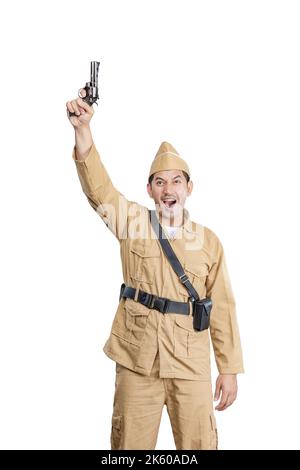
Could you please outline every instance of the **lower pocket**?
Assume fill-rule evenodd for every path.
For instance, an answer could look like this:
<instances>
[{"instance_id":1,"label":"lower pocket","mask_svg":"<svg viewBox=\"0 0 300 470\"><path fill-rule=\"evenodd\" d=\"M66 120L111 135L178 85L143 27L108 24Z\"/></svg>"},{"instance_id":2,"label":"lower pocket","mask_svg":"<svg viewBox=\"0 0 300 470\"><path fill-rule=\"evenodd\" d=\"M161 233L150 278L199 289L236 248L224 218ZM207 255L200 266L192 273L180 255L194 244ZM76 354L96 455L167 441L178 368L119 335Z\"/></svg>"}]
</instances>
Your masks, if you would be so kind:
<instances>
[{"instance_id":1,"label":"lower pocket","mask_svg":"<svg viewBox=\"0 0 300 470\"><path fill-rule=\"evenodd\" d=\"M199 331L195 331L193 327L193 318L190 314L189 316L178 317L175 319L174 332L174 357L195 358L201 358L205 359L209 356L210 352L209 347L209 341L208 330Z\"/></svg>"},{"instance_id":2,"label":"lower pocket","mask_svg":"<svg viewBox=\"0 0 300 470\"><path fill-rule=\"evenodd\" d=\"M112 325L111 333L128 342L138 346L140 345L142 340L147 323L150 309L143 305L129 298L126 298L125 301L120 302L119 306Z\"/></svg>"},{"instance_id":3,"label":"lower pocket","mask_svg":"<svg viewBox=\"0 0 300 470\"><path fill-rule=\"evenodd\" d=\"M111 450L117 450L121 449L122 426L122 416L120 415L118 416L112 416L111 437Z\"/></svg>"},{"instance_id":4,"label":"lower pocket","mask_svg":"<svg viewBox=\"0 0 300 470\"><path fill-rule=\"evenodd\" d=\"M210 449L213 450L218 450L218 433L215 416L214 415L212 412L210 415L211 428L210 431Z\"/></svg>"},{"instance_id":5,"label":"lower pocket","mask_svg":"<svg viewBox=\"0 0 300 470\"><path fill-rule=\"evenodd\" d=\"M218 450L218 436L216 422L213 411L211 411L202 418L200 446L200 450Z\"/></svg>"},{"instance_id":6,"label":"lower pocket","mask_svg":"<svg viewBox=\"0 0 300 470\"><path fill-rule=\"evenodd\" d=\"M147 325L150 312L150 309L132 299L126 299L125 305L126 319L126 327L128 331L128 340L129 342L138 346L140 345L143 339L145 331Z\"/></svg>"}]
</instances>

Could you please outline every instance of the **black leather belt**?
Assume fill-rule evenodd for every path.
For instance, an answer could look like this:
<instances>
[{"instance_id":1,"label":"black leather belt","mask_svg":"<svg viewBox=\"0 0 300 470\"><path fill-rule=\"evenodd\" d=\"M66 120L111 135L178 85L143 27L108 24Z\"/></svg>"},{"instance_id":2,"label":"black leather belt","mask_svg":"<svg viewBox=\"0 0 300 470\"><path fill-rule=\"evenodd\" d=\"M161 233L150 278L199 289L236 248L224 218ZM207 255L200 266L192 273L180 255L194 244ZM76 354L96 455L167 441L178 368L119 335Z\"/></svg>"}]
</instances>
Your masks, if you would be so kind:
<instances>
[{"instance_id":1,"label":"black leather belt","mask_svg":"<svg viewBox=\"0 0 300 470\"><path fill-rule=\"evenodd\" d=\"M190 306L189 302L182 302L172 301L172 300L154 295L141 290L139 290L137 300L140 303L146 306L146 307L155 309L163 313L177 313L182 314L189 315L190 310ZM123 283L121 286L119 300L123 297L128 297L134 299L135 297L136 289L132 287L127 286Z\"/></svg>"}]
</instances>

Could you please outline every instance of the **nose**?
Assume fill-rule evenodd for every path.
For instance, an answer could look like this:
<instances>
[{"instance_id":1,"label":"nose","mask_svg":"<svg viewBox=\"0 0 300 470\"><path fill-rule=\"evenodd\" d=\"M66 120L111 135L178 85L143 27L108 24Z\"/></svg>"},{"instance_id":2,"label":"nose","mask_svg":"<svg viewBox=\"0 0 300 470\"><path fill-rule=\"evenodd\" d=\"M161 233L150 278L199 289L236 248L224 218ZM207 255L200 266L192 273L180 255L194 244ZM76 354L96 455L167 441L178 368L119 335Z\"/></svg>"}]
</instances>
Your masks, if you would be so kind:
<instances>
[{"instance_id":1,"label":"nose","mask_svg":"<svg viewBox=\"0 0 300 470\"><path fill-rule=\"evenodd\" d=\"M172 193L171 186L172 188L172 182L166 182L164 188L164 192L163 190L164 195L171 195Z\"/></svg>"}]
</instances>

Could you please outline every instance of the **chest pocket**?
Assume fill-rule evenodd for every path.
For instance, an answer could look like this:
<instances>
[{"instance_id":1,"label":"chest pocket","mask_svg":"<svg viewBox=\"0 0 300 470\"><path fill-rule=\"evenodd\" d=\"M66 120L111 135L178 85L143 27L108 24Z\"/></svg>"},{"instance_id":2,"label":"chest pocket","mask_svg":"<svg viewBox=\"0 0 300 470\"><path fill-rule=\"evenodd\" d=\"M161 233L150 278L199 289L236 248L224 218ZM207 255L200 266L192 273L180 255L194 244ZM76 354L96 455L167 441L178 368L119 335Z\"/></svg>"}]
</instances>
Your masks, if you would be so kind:
<instances>
[{"instance_id":1,"label":"chest pocket","mask_svg":"<svg viewBox=\"0 0 300 470\"><path fill-rule=\"evenodd\" d=\"M130 263L129 273L132 280L150 284L152 284L154 279L155 274L159 268L160 258L160 252L158 246L154 244L147 246L140 244L134 244L130 249Z\"/></svg>"},{"instance_id":2,"label":"chest pocket","mask_svg":"<svg viewBox=\"0 0 300 470\"><path fill-rule=\"evenodd\" d=\"M207 263L200 263L195 266L187 265L185 262L184 266L184 270L190 281L200 297L202 297L201 292L202 294L206 281L206 279L209 273L209 269ZM180 283L179 291L182 295L186 296L186 300L189 295L187 289Z\"/></svg>"}]
</instances>

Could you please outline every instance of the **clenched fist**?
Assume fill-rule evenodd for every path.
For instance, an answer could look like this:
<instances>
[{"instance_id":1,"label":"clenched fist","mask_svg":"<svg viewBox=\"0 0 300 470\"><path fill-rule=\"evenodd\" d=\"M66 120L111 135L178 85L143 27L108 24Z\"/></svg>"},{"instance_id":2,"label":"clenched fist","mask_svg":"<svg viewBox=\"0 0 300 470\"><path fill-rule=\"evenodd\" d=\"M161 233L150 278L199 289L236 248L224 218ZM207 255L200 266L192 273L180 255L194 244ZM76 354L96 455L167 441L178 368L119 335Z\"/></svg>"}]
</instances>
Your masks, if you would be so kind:
<instances>
[{"instance_id":1,"label":"clenched fist","mask_svg":"<svg viewBox=\"0 0 300 470\"><path fill-rule=\"evenodd\" d=\"M87 103L81 98L78 98L71 101L67 101L66 105L67 109L67 113L69 120L75 129L76 128L87 127L94 113L94 108ZM86 93L84 89L80 89L80 96L85 97ZM75 112L77 116L69 116L69 112L73 113Z\"/></svg>"}]
</instances>

